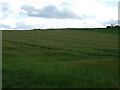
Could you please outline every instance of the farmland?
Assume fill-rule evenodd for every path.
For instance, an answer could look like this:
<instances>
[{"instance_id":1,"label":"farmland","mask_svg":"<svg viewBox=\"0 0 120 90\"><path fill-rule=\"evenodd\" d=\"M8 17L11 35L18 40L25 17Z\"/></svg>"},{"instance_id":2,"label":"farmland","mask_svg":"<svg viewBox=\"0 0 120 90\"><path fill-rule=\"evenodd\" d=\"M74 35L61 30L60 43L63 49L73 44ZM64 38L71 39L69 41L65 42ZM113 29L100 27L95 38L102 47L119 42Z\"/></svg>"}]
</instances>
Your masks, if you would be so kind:
<instances>
[{"instance_id":1,"label":"farmland","mask_svg":"<svg viewBox=\"0 0 120 90\"><path fill-rule=\"evenodd\" d=\"M56 29L52 29L44 31L36 30L32 31L34 30L16 31L18 30L12 31L6 30L2 31L2 59L3 88L117 88L118 86L118 32L119 31L110 29L111 30L105 29Z\"/></svg>"}]
</instances>

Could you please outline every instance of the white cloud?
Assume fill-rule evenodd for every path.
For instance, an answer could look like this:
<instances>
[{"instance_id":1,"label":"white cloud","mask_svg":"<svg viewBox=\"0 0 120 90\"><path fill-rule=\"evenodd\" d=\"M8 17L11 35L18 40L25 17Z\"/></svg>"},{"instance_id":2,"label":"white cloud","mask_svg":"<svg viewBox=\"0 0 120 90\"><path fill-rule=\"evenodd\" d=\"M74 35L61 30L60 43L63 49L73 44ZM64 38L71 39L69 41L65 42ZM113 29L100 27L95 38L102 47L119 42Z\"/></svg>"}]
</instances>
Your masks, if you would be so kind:
<instances>
[{"instance_id":1,"label":"white cloud","mask_svg":"<svg viewBox=\"0 0 120 90\"><path fill-rule=\"evenodd\" d=\"M40 28L73 28L96 27L106 27L106 25L114 23L118 24L116 22L118 19L118 9L117 4L118 0L0 0L0 29L21 29ZM34 10L32 11L29 10L32 10L28 7L28 9L26 10L21 8L24 6L31 6L29 7L33 7ZM44 8L48 6L54 6L54 8L50 8L46 10L46 9ZM28 10L35 16L34 17L28 14ZM110 5L113 3L115 3L115 5ZM55 10L57 11L52 11ZM79 17L81 18L76 18ZM19 25L20 24L22 25Z\"/></svg>"}]
</instances>

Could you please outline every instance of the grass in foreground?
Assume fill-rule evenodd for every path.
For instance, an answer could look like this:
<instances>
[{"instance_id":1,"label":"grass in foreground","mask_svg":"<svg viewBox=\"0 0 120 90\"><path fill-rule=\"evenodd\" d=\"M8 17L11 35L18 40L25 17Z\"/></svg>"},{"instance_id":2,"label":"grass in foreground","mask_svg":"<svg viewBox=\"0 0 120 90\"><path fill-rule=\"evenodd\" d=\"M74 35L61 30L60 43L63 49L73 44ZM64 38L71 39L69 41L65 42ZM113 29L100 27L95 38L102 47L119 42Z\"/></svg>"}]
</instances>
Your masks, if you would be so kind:
<instances>
[{"instance_id":1,"label":"grass in foreground","mask_svg":"<svg viewBox=\"0 0 120 90\"><path fill-rule=\"evenodd\" d=\"M117 39L118 37L118 33L117 31L102 29L98 29L88 30L90 29L83 30L65 29L67 30L62 30L34 31L3 31L3 84L3 88L117 88L118 86L118 68L117 64L118 50L118 43Z\"/></svg>"}]
</instances>

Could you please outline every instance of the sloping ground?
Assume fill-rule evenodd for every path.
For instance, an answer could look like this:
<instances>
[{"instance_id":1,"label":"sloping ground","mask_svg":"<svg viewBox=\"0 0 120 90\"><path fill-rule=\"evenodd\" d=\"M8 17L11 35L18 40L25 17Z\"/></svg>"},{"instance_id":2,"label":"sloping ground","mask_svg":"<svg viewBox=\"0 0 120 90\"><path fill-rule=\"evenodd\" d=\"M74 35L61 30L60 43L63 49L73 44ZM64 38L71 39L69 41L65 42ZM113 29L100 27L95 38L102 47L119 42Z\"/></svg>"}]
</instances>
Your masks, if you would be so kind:
<instances>
[{"instance_id":1,"label":"sloping ground","mask_svg":"<svg viewBox=\"0 0 120 90\"><path fill-rule=\"evenodd\" d=\"M58 88L56 87L63 88L70 88L74 87L79 88L88 88L86 87L95 88L105 87L110 88L117 88L118 86L118 65L117 61L118 53L118 31L113 30L101 29L80 29L82 30L76 29L68 29L62 30L58 29L60 30L56 30L38 31L40 30L32 31L3 31L3 87L6 88Z\"/></svg>"}]
</instances>

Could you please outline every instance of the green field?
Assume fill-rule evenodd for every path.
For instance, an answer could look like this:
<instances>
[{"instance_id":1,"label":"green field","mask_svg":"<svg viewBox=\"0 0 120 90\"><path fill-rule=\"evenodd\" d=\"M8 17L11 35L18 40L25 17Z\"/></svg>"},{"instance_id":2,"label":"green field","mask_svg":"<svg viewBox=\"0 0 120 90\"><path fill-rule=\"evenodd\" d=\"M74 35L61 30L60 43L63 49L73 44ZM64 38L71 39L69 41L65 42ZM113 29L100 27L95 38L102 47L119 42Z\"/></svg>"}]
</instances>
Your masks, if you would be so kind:
<instances>
[{"instance_id":1,"label":"green field","mask_svg":"<svg viewBox=\"0 0 120 90\"><path fill-rule=\"evenodd\" d=\"M2 34L3 42L2 53L3 77L3 88L117 88L118 86L118 32L117 30L107 29L59 29L55 30L49 29L51 30L43 31L38 30L32 31L3 31Z\"/></svg>"}]
</instances>

